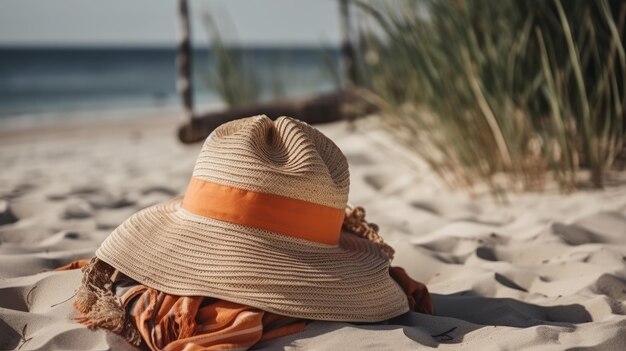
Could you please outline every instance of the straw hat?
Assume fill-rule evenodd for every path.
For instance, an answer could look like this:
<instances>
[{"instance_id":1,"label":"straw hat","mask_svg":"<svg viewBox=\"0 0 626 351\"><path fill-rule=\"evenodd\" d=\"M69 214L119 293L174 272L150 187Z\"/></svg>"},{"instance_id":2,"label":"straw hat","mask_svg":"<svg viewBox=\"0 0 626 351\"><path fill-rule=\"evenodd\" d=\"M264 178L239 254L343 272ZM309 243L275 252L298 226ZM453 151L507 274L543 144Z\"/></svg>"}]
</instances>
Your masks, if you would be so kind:
<instances>
[{"instance_id":1,"label":"straw hat","mask_svg":"<svg viewBox=\"0 0 626 351\"><path fill-rule=\"evenodd\" d=\"M349 173L346 159L337 146L319 131L303 122L285 117L273 121L264 115L228 122L216 129L203 144L186 195L140 211L117 228L104 242L96 253L97 257L136 281L169 294L213 297L255 307L282 315L308 319L362 322L377 322L408 312L407 296L389 274L389 259L376 243L346 231L345 215L349 188Z\"/></svg>"}]
</instances>

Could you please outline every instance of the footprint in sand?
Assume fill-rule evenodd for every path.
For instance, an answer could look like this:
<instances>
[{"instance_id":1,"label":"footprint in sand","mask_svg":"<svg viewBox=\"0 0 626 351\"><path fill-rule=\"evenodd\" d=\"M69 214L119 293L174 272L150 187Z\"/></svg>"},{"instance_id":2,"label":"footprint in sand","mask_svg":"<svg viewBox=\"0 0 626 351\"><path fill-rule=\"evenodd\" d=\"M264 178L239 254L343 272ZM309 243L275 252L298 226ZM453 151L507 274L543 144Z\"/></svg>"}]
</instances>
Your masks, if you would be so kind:
<instances>
[{"instance_id":1,"label":"footprint in sand","mask_svg":"<svg viewBox=\"0 0 626 351\"><path fill-rule=\"evenodd\" d=\"M0 225L11 224L17 222L18 220L17 216L12 211L8 201L2 200L0 200Z\"/></svg>"},{"instance_id":2,"label":"footprint in sand","mask_svg":"<svg viewBox=\"0 0 626 351\"><path fill-rule=\"evenodd\" d=\"M128 199L125 195L121 194L117 195L104 192L106 193L99 193L91 195L85 197L86 201L95 209L117 209L126 207L134 205L136 203L134 200Z\"/></svg>"},{"instance_id":3,"label":"footprint in sand","mask_svg":"<svg viewBox=\"0 0 626 351\"><path fill-rule=\"evenodd\" d=\"M150 186L152 187L147 187L141 190L141 194L143 195L147 195L154 194L154 193L161 194L172 197L178 194L179 193L175 190L171 188L162 186Z\"/></svg>"},{"instance_id":4,"label":"footprint in sand","mask_svg":"<svg viewBox=\"0 0 626 351\"><path fill-rule=\"evenodd\" d=\"M66 207L63 213L63 219L84 219L92 217L92 209L89 203L83 200L77 199L70 202Z\"/></svg>"},{"instance_id":5,"label":"footprint in sand","mask_svg":"<svg viewBox=\"0 0 626 351\"><path fill-rule=\"evenodd\" d=\"M551 230L555 234L560 238L567 244L573 246L599 242L600 238L598 235L584 228L578 226L574 224L570 225L565 224L557 222L552 224Z\"/></svg>"},{"instance_id":6,"label":"footprint in sand","mask_svg":"<svg viewBox=\"0 0 626 351\"><path fill-rule=\"evenodd\" d=\"M598 278L593 288L592 289L597 293L605 295L611 298L622 302L626 302L626 280L625 280L614 275L605 273Z\"/></svg>"},{"instance_id":7,"label":"footprint in sand","mask_svg":"<svg viewBox=\"0 0 626 351\"><path fill-rule=\"evenodd\" d=\"M370 175L365 175L364 177L364 181L370 186L374 189L378 191L382 190L385 186L387 186L390 182L389 176L384 174L372 174Z\"/></svg>"},{"instance_id":8,"label":"footprint in sand","mask_svg":"<svg viewBox=\"0 0 626 351\"><path fill-rule=\"evenodd\" d=\"M110 230L114 229L136 212L136 208L132 207L131 208L113 209L107 209L99 211L95 216L96 229L101 230Z\"/></svg>"},{"instance_id":9,"label":"footprint in sand","mask_svg":"<svg viewBox=\"0 0 626 351\"><path fill-rule=\"evenodd\" d=\"M346 153L345 155L348 162L351 166L358 166L369 165L374 164L374 161L367 155L363 153Z\"/></svg>"}]
</instances>

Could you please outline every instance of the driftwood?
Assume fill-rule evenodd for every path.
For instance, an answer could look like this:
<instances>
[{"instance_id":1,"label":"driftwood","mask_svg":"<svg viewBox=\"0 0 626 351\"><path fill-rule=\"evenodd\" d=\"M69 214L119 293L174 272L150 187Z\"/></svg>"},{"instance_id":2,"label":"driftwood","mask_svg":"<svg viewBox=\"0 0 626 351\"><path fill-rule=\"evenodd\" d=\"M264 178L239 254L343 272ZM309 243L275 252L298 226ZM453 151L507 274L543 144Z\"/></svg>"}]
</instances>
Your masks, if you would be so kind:
<instances>
[{"instance_id":1,"label":"driftwood","mask_svg":"<svg viewBox=\"0 0 626 351\"><path fill-rule=\"evenodd\" d=\"M306 98L277 100L263 103L256 103L195 116L187 123L181 126L178 131L178 137L182 143L193 143L202 141L218 126L229 121L241 118L264 114L273 119L283 116L287 116L299 119L310 124L315 124L343 120L352 120L358 117L377 112L377 107L367 102L354 92L350 91L339 92L321 95Z\"/></svg>"},{"instance_id":2,"label":"driftwood","mask_svg":"<svg viewBox=\"0 0 626 351\"><path fill-rule=\"evenodd\" d=\"M271 118L283 116L293 117L312 124L343 120L351 120L357 117L372 113L377 110L376 106L367 102L354 92L357 75L354 56L354 50L350 41L349 0L339 0L339 7L341 18L341 31L342 39L341 50L344 81L344 91L296 99L277 100L263 103L256 103L224 110L202 114L195 113L193 100L191 38L188 0L178 0L178 10L180 38L177 59L178 78L177 87L182 101L184 124L178 129L178 137L182 143L191 143L203 141L216 127L226 122L240 118L264 114Z\"/></svg>"}]
</instances>

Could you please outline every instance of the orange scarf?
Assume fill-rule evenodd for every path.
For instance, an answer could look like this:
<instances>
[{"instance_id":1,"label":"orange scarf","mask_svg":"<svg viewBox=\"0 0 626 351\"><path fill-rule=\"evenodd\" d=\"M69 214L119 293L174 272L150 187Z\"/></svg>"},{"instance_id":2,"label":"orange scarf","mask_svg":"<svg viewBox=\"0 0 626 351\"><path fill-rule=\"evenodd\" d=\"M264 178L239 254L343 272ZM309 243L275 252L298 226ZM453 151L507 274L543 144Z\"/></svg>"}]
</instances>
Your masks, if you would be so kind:
<instances>
[{"instance_id":1,"label":"orange scarf","mask_svg":"<svg viewBox=\"0 0 626 351\"><path fill-rule=\"evenodd\" d=\"M283 316L264 311L253 307L213 298L198 296L179 296L167 294L137 283L129 287L120 289L118 296L131 322L137 329L144 343L152 350L185 351L208 350L247 350L258 342L271 340L302 331L305 327L308 320ZM430 295L425 285L411 279L401 267L391 267L390 276L400 285L407 295L411 310L432 315L432 304ZM80 260L57 269L62 270L78 269L88 264L90 260ZM79 318L79 321L89 327L95 327L87 320Z\"/></svg>"},{"instance_id":2,"label":"orange scarf","mask_svg":"<svg viewBox=\"0 0 626 351\"><path fill-rule=\"evenodd\" d=\"M252 307L217 299L201 297L183 297L166 294L139 284L132 288L121 297L122 303L126 308L131 302L133 306L129 311L132 321L136 326L143 340L151 350L185 351L198 350L223 350L237 349L246 350L261 341L271 340L283 336L302 331L306 324L305 320L277 315Z\"/></svg>"}]
</instances>

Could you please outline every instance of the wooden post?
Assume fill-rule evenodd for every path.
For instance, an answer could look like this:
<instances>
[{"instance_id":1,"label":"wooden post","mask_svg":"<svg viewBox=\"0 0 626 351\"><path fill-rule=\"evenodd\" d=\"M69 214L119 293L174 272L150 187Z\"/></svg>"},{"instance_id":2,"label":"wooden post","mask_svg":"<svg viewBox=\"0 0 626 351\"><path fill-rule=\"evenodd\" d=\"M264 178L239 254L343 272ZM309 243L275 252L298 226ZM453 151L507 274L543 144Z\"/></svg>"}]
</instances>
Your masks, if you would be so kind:
<instances>
[{"instance_id":1,"label":"wooden post","mask_svg":"<svg viewBox=\"0 0 626 351\"><path fill-rule=\"evenodd\" d=\"M351 43L351 39L350 35L351 31L350 21L349 2L351 0L339 0L340 10L340 24L341 46L341 58L343 69L344 89L348 89L353 88L356 83L357 78L357 74L355 62L355 54L354 49Z\"/></svg>"},{"instance_id":2,"label":"wooden post","mask_svg":"<svg viewBox=\"0 0 626 351\"><path fill-rule=\"evenodd\" d=\"M266 102L254 103L206 113L199 113L194 117L193 124L189 123L180 127L178 133L179 140L185 143L192 143L204 140L215 128L224 123L235 119L263 114L273 119L283 116L290 116L304 121L311 124L322 123L341 120L353 120L358 117L377 112L377 106L371 104L353 91L339 91L333 93L311 96L297 99L291 98ZM342 107L347 104L361 107L349 110ZM360 114L353 117L352 113Z\"/></svg>"},{"instance_id":3,"label":"wooden post","mask_svg":"<svg viewBox=\"0 0 626 351\"><path fill-rule=\"evenodd\" d=\"M190 123L193 118L193 100L192 73L191 31L190 29L189 10L187 0L178 0L179 34L179 43L177 57L177 69L178 73L177 88L181 97L183 108L183 116L185 121Z\"/></svg>"}]
</instances>

